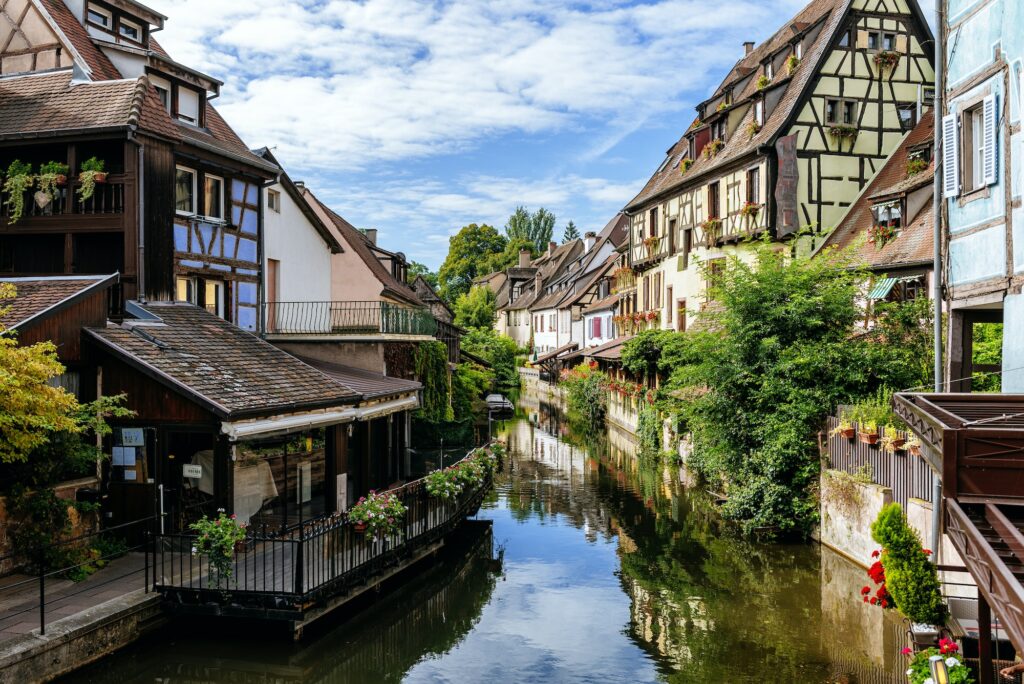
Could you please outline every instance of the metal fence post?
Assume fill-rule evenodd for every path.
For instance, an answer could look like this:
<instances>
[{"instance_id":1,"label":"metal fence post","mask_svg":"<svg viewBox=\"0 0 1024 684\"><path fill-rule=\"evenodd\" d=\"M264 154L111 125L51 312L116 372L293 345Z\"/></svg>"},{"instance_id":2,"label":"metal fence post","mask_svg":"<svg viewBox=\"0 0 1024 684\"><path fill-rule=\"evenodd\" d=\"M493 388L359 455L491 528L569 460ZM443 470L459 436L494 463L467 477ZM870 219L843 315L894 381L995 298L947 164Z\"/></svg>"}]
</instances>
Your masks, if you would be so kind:
<instances>
[{"instance_id":1,"label":"metal fence post","mask_svg":"<svg viewBox=\"0 0 1024 684\"><path fill-rule=\"evenodd\" d=\"M150 576L150 544L151 536L149 530L145 530L144 533L144 587L145 593L149 593L150 583L149 584Z\"/></svg>"},{"instance_id":2,"label":"metal fence post","mask_svg":"<svg viewBox=\"0 0 1024 684\"><path fill-rule=\"evenodd\" d=\"M44 551L40 547L38 565L39 563L39 600L40 622L40 634L45 636L45 558Z\"/></svg>"},{"instance_id":3,"label":"metal fence post","mask_svg":"<svg viewBox=\"0 0 1024 684\"><path fill-rule=\"evenodd\" d=\"M299 532L298 546L296 554L295 584L295 591L300 597L304 592L304 542L305 538L304 531L304 527L300 521Z\"/></svg>"}]
</instances>

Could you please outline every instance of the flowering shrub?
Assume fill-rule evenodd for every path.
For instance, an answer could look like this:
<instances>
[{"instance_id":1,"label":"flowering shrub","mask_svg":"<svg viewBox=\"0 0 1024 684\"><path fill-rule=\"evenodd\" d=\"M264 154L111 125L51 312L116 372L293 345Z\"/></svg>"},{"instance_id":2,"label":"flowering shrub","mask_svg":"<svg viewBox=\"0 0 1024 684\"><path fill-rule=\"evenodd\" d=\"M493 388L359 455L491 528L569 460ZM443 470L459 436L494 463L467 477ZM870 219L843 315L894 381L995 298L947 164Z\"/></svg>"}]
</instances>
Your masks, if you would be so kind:
<instances>
[{"instance_id":1,"label":"flowering shrub","mask_svg":"<svg viewBox=\"0 0 1024 684\"><path fill-rule=\"evenodd\" d=\"M468 487L475 487L482 483L486 475L484 467L477 458L467 458L448 469L452 472L455 479L463 488Z\"/></svg>"},{"instance_id":2,"label":"flowering shrub","mask_svg":"<svg viewBox=\"0 0 1024 684\"><path fill-rule=\"evenodd\" d=\"M456 473L450 469L436 470L428 474L424 479L424 483L426 491L429 496L446 500L453 499L460 494L463 488L462 484L458 479Z\"/></svg>"},{"instance_id":3,"label":"flowering shrub","mask_svg":"<svg viewBox=\"0 0 1024 684\"><path fill-rule=\"evenodd\" d=\"M876 249L881 249L890 241L896 237L898 233L896 228L887 224L874 224L868 228L868 242L876 247Z\"/></svg>"},{"instance_id":4,"label":"flowering shrub","mask_svg":"<svg viewBox=\"0 0 1024 684\"><path fill-rule=\"evenodd\" d=\"M884 507L871 527L872 538L883 547L880 557L886 580L886 589L899 611L914 623L937 625L943 623L947 610L942 598L936 566L929 561L931 551L923 549L918 535L908 524L898 502Z\"/></svg>"},{"instance_id":5,"label":"flowering shrub","mask_svg":"<svg viewBox=\"0 0 1024 684\"><path fill-rule=\"evenodd\" d=\"M197 535L191 550L193 555L207 555L210 563L210 577L217 587L230 581L233 570L235 545L245 540L246 523L238 523L235 514L227 516L223 509L218 509L218 517L211 519L204 515L201 520L191 524L190 527Z\"/></svg>"},{"instance_id":6,"label":"flowering shrub","mask_svg":"<svg viewBox=\"0 0 1024 684\"><path fill-rule=\"evenodd\" d=\"M886 588L885 571L880 559L881 551L875 550L872 554L873 563L867 571L868 576L877 587L873 596L871 586L865 585L860 592L864 602L885 609L894 607L891 599Z\"/></svg>"},{"instance_id":7,"label":"flowering shrub","mask_svg":"<svg viewBox=\"0 0 1024 684\"><path fill-rule=\"evenodd\" d=\"M974 680L969 669L963 662L958 653L959 648L957 644L949 639L944 638L939 640L939 648L928 648L914 654L911 648L904 648L902 653L910 658L909 668L906 672L910 684L934 684L931 674L930 661L933 656L943 656L948 671L950 684L973 684Z\"/></svg>"},{"instance_id":8,"label":"flowering shrub","mask_svg":"<svg viewBox=\"0 0 1024 684\"><path fill-rule=\"evenodd\" d=\"M396 496L389 492L376 492L371 490L368 497L361 497L348 513L348 520L357 525L365 525L368 532L376 537L382 537L393 536L399 532L402 518L406 512L406 508Z\"/></svg>"}]
</instances>

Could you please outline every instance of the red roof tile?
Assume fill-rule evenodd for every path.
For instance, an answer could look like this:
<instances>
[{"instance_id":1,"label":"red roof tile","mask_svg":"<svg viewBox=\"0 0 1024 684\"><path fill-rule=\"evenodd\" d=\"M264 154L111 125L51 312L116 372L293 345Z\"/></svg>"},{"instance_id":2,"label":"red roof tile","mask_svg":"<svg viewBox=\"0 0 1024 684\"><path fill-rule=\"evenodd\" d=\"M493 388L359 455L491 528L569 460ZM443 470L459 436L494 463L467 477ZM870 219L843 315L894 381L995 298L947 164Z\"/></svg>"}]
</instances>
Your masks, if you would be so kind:
<instances>
[{"instance_id":1,"label":"red roof tile","mask_svg":"<svg viewBox=\"0 0 1024 684\"><path fill-rule=\"evenodd\" d=\"M0 311L6 310L0 317L0 328L14 329L23 326L30 321L73 302L97 287L105 288L117 281L115 276L80 276L0 279L0 283L10 283L16 290L14 299L0 300Z\"/></svg>"}]
</instances>

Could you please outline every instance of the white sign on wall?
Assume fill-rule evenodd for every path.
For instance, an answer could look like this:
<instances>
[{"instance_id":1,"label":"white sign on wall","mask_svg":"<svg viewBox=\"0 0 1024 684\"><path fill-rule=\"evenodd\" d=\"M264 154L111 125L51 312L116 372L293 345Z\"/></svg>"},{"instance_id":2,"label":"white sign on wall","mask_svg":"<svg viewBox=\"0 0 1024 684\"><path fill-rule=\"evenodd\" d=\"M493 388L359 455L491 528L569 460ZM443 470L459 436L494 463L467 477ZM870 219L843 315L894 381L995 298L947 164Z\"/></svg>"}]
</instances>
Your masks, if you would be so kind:
<instances>
[{"instance_id":1,"label":"white sign on wall","mask_svg":"<svg viewBox=\"0 0 1024 684\"><path fill-rule=\"evenodd\" d=\"M182 474L184 478L197 479L201 479L202 475L202 466L193 464L182 464Z\"/></svg>"}]
</instances>

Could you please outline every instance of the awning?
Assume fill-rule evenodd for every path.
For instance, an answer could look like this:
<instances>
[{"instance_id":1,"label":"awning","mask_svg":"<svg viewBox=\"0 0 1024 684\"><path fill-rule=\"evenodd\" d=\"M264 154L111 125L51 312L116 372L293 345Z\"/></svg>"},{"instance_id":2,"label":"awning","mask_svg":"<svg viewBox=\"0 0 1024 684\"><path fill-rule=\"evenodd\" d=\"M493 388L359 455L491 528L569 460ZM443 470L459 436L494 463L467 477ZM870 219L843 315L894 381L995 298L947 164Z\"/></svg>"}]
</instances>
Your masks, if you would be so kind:
<instances>
[{"instance_id":1,"label":"awning","mask_svg":"<svg viewBox=\"0 0 1024 684\"><path fill-rule=\"evenodd\" d=\"M356 420L361 421L365 421L384 416L401 411L414 409L419 407L419 397L415 395L402 398L390 400L382 403L356 409Z\"/></svg>"},{"instance_id":2,"label":"awning","mask_svg":"<svg viewBox=\"0 0 1024 684\"><path fill-rule=\"evenodd\" d=\"M536 359L536 363L543 363L556 358L568 351L574 350L578 347L578 343L573 342L540 356Z\"/></svg>"},{"instance_id":3,"label":"awning","mask_svg":"<svg viewBox=\"0 0 1024 684\"><path fill-rule=\"evenodd\" d=\"M878 280L868 294L868 298L874 300L883 299L888 296L895 285L899 280L891 277Z\"/></svg>"},{"instance_id":4,"label":"awning","mask_svg":"<svg viewBox=\"0 0 1024 684\"><path fill-rule=\"evenodd\" d=\"M347 407L342 409L288 415L262 419L244 420L221 423L221 432L232 441L260 438L297 432L342 423L346 423L359 419L358 409Z\"/></svg>"}]
</instances>

